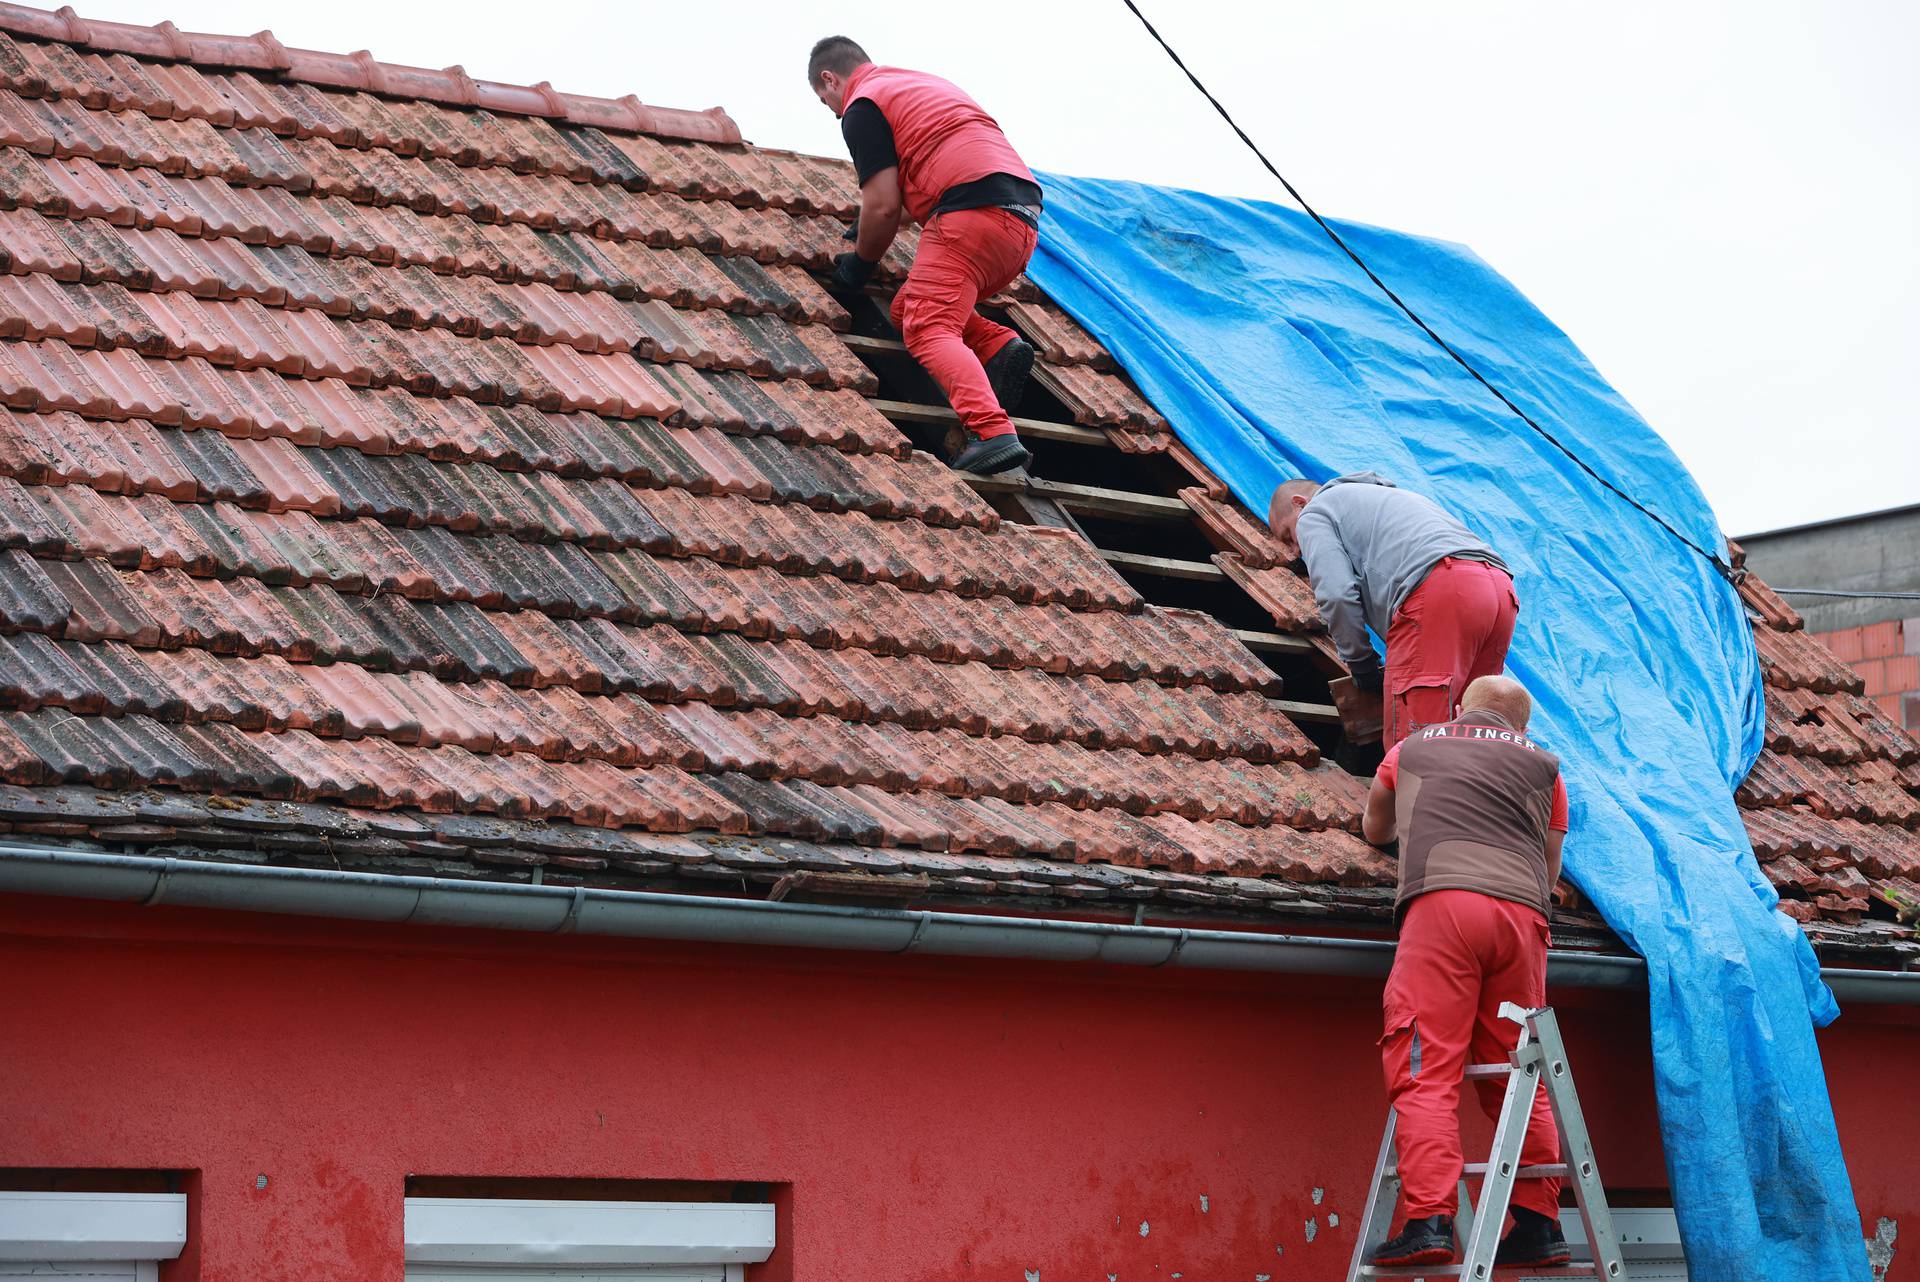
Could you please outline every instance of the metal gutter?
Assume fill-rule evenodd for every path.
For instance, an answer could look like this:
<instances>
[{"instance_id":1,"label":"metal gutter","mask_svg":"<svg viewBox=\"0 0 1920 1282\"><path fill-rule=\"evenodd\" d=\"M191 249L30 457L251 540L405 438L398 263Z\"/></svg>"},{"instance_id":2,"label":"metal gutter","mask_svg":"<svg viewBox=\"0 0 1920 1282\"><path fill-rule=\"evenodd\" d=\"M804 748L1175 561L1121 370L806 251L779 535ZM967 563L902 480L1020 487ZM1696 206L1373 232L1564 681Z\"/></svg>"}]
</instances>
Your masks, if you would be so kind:
<instances>
[{"instance_id":1,"label":"metal gutter","mask_svg":"<svg viewBox=\"0 0 1920 1282\"><path fill-rule=\"evenodd\" d=\"M120 902L330 917L375 922L597 935L724 944L807 948L1280 973L1383 977L1392 963L1392 941L854 907L243 864L0 844L0 892L40 894ZM1549 950L1548 981L1557 986L1628 989L1645 985L1644 964L1636 957ZM1822 973L1841 1000L1920 1005L1920 973L1828 968Z\"/></svg>"}]
</instances>

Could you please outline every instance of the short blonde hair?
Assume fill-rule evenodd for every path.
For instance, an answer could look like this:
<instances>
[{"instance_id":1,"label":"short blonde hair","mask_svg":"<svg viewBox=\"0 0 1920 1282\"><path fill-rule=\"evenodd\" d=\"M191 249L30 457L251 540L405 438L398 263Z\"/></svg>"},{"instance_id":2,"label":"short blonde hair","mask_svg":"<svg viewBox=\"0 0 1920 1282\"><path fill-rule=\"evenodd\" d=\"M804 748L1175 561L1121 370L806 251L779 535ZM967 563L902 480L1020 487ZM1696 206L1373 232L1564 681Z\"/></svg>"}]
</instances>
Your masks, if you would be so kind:
<instances>
[{"instance_id":1,"label":"short blonde hair","mask_svg":"<svg viewBox=\"0 0 1920 1282\"><path fill-rule=\"evenodd\" d=\"M1491 675L1478 678L1469 683L1462 696L1461 707L1463 712L1483 708L1499 715L1516 730L1524 730L1529 722L1532 703L1530 695L1518 681L1503 675Z\"/></svg>"}]
</instances>

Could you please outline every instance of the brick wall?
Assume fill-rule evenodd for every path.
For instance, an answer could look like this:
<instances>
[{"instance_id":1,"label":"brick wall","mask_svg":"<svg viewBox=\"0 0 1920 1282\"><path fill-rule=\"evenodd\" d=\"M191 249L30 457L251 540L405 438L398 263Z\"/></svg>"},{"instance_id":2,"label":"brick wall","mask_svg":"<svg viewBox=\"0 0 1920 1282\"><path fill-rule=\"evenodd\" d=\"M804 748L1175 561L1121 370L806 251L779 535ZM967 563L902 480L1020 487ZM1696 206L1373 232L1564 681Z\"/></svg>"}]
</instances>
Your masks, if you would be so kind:
<instances>
[{"instance_id":1,"label":"brick wall","mask_svg":"<svg viewBox=\"0 0 1920 1282\"><path fill-rule=\"evenodd\" d=\"M1920 729L1920 616L1811 634L1861 675L1865 683L1865 693L1908 730Z\"/></svg>"}]
</instances>

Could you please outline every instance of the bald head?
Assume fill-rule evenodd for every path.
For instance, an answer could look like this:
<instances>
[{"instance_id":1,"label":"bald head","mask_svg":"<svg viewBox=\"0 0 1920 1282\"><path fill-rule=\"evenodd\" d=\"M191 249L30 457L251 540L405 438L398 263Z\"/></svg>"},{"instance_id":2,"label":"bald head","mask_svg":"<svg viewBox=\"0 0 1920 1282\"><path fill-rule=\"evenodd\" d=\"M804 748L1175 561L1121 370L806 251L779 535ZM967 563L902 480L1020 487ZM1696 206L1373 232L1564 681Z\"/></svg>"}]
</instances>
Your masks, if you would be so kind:
<instances>
[{"instance_id":1,"label":"bald head","mask_svg":"<svg viewBox=\"0 0 1920 1282\"><path fill-rule=\"evenodd\" d=\"M1509 677L1494 675L1477 678L1469 683L1462 697L1461 708L1462 714L1478 710L1496 713L1515 730L1525 731L1531 714L1531 698L1523 686Z\"/></svg>"},{"instance_id":2,"label":"bald head","mask_svg":"<svg viewBox=\"0 0 1920 1282\"><path fill-rule=\"evenodd\" d=\"M1322 488L1319 484L1305 480L1288 480L1277 487L1270 502L1269 523L1271 531L1290 560L1298 559L1300 552L1295 531L1300 512Z\"/></svg>"}]
</instances>

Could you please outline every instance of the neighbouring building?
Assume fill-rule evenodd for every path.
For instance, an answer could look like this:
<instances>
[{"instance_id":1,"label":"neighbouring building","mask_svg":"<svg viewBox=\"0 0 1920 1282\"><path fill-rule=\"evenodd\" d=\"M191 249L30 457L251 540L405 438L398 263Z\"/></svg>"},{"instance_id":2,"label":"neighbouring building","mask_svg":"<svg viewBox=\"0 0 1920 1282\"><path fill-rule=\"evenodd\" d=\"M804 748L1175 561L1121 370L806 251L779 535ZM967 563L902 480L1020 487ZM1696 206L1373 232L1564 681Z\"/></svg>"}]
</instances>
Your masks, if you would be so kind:
<instances>
[{"instance_id":1,"label":"neighbouring building","mask_svg":"<svg viewBox=\"0 0 1920 1282\"><path fill-rule=\"evenodd\" d=\"M1859 673L1865 695L1908 730L1920 730L1920 504L1749 535L1741 539L1750 567L1769 581L1814 592L1787 593L1805 618L1807 630Z\"/></svg>"},{"instance_id":2,"label":"neighbouring building","mask_svg":"<svg viewBox=\"0 0 1920 1282\"><path fill-rule=\"evenodd\" d=\"M991 303L1044 352L1022 425L1045 481L968 484L929 455L952 418L881 322L912 238L851 310L818 284L855 206L847 164L747 146L730 119L281 46L0 4L0 971L9 977L0 1068L0 1270L175 1281L593 1276L597 1279L1335 1279L1343 1274L1385 1110L1376 1058L1393 867L1355 835L1362 784L1325 685L1337 672L1302 581L1089 337L1025 281ZM1920 1118L1901 1084L1920 1055L1912 972L1920 875L1920 746L1753 576L1744 585L1771 695L1766 753L1739 795L1761 860L1829 968L1848 1012L1821 1040L1859 1205L1882 1268L1920 1218ZM1660 1207L1666 1196L1637 963L1572 894L1558 912L1552 971L1604 1176L1621 1205Z\"/></svg>"}]
</instances>

